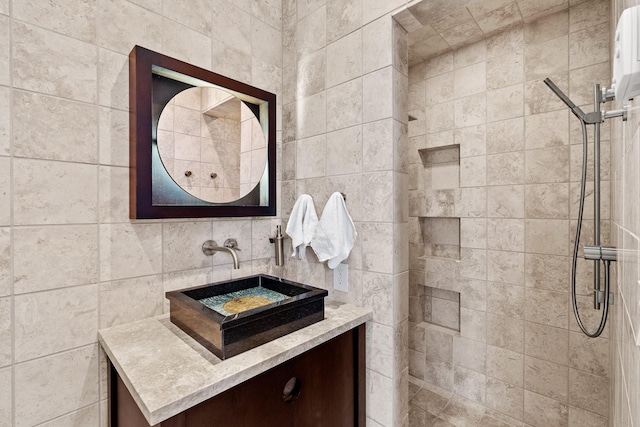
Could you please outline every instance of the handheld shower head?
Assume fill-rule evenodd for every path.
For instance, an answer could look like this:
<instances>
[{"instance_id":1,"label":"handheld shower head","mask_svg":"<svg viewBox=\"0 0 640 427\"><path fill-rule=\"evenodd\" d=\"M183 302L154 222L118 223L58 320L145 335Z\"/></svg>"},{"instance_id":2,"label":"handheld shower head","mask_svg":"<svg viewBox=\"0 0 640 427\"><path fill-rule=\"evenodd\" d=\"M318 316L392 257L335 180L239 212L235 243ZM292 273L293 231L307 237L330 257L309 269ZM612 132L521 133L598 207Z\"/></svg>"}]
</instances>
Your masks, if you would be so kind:
<instances>
[{"instance_id":1,"label":"handheld shower head","mask_svg":"<svg viewBox=\"0 0 640 427\"><path fill-rule=\"evenodd\" d=\"M545 78L544 83L562 100L580 120L584 122L585 120L585 113L568 98L549 78Z\"/></svg>"}]
</instances>

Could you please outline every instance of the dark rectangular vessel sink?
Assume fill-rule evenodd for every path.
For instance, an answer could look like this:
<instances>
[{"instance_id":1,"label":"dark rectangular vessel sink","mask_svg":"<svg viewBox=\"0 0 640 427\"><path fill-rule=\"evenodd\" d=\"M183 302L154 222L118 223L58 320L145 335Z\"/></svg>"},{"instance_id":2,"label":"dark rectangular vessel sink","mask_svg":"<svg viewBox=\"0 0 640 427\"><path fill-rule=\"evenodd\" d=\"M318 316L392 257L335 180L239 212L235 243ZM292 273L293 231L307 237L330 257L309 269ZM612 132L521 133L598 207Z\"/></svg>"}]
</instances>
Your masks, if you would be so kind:
<instances>
[{"instance_id":1,"label":"dark rectangular vessel sink","mask_svg":"<svg viewBox=\"0 0 640 427\"><path fill-rule=\"evenodd\" d=\"M176 325L221 359L225 359L275 339L324 319L324 298L329 294L326 290L266 275L256 275L239 279L215 283L165 293L170 302L170 321Z\"/></svg>"}]
</instances>

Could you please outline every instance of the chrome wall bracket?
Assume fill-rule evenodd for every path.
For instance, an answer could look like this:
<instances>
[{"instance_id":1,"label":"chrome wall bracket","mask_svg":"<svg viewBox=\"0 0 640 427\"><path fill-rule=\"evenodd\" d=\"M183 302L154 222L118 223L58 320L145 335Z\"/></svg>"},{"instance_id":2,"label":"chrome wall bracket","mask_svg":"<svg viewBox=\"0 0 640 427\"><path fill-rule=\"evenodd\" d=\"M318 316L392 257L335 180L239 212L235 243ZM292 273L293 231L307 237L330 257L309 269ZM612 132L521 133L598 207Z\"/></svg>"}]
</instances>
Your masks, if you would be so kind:
<instances>
[{"instance_id":1,"label":"chrome wall bracket","mask_svg":"<svg viewBox=\"0 0 640 427\"><path fill-rule=\"evenodd\" d=\"M584 251L584 259L589 260L617 261L617 250L615 247L605 246L591 246L585 245L583 249Z\"/></svg>"}]
</instances>

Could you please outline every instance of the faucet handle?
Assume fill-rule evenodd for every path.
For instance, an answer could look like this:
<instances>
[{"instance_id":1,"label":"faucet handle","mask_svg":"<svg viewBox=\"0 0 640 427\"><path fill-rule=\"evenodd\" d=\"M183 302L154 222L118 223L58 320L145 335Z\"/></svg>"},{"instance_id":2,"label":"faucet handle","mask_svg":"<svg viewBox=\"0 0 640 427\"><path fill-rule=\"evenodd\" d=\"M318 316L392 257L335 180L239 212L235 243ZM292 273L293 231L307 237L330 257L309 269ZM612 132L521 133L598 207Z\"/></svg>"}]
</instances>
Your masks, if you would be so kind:
<instances>
[{"instance_id":1,"label":"faucet handle","mask_svg":"<svg viewBox=\"0 0 640 427\"><path fill-rule=\"evenodd\" d=\"M224 246L225 247L239 251L241 251L242 250L238 248L238 244L236 239L232 238L230 238L226 240L225 239Z\"/></svg>"}]
</instances>

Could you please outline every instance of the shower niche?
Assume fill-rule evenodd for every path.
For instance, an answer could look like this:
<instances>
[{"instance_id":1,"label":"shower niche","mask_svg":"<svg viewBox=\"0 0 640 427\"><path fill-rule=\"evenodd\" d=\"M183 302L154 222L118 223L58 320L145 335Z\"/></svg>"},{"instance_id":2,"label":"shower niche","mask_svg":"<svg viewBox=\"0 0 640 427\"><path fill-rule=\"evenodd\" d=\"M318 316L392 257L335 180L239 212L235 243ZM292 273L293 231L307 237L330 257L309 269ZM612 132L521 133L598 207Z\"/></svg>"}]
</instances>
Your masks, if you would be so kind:
<instances>
[{"instance_id":1,"label":"shower niche","mask_svg":"<svg viewBox=\"0 0 640 427\"><path fill-rule=\"evenodd\" d=\"M410 318L420 329L436 327L454 334L460 330L460 294L456 285L456 278L460 260L460 222L458 206L460 202L460 144L453 144L418 150L420 161L413 170L413 186L411 190L411 206L410 219L413 225L411 251L414 262L412 266L412 294L410 298Z\"/></svg>"}]
</instances>

